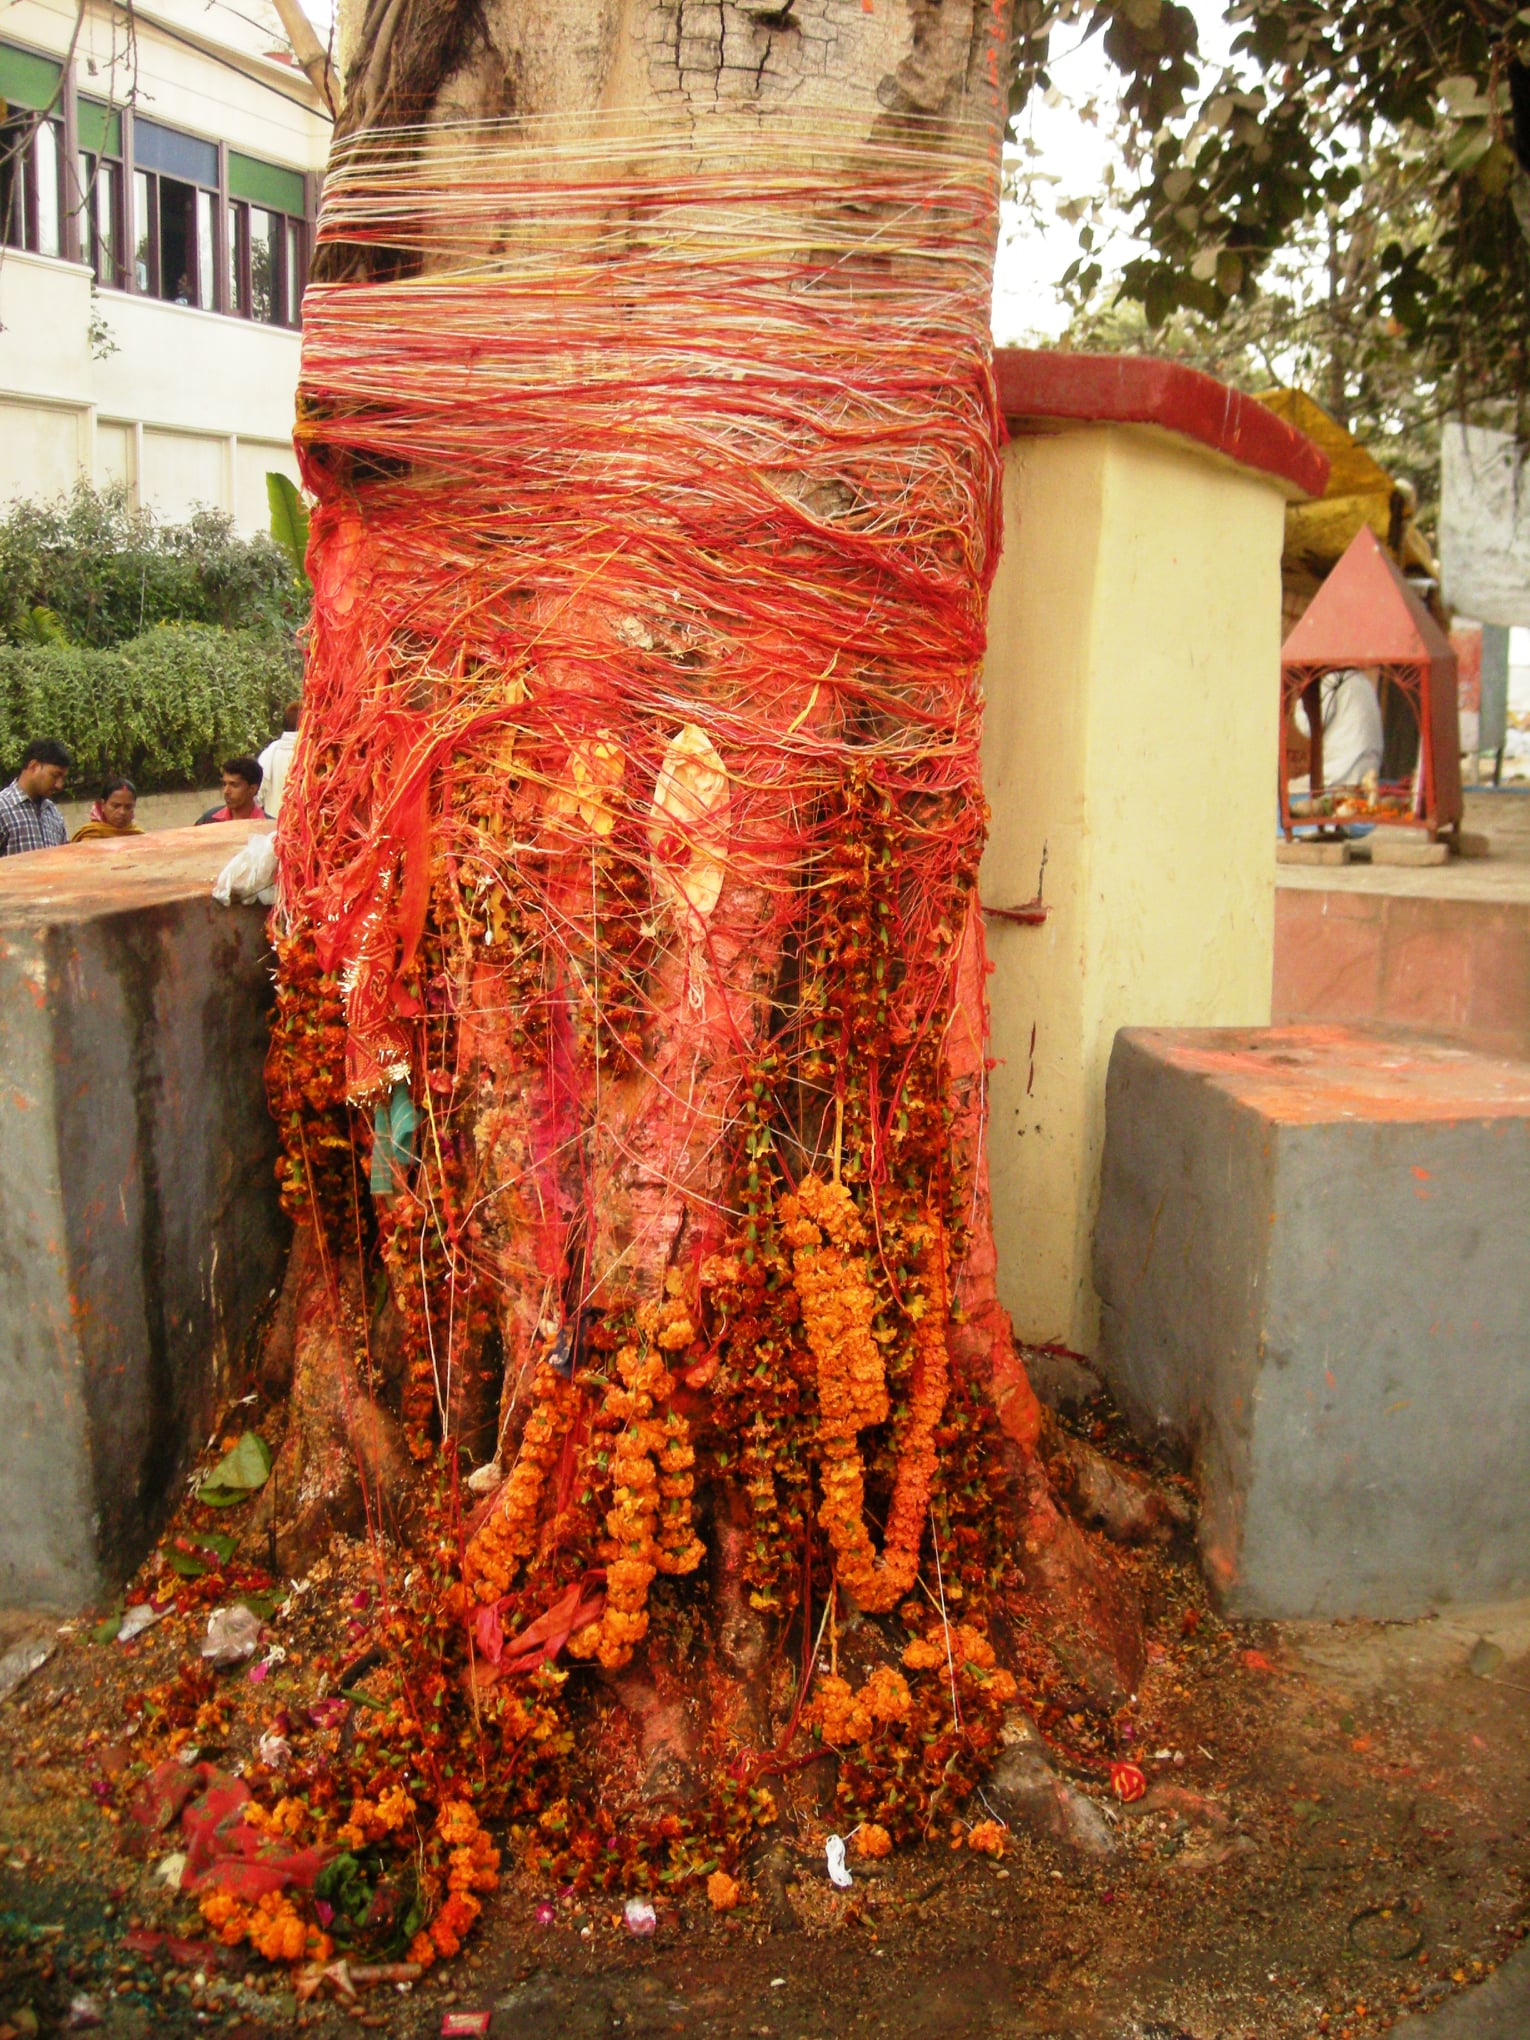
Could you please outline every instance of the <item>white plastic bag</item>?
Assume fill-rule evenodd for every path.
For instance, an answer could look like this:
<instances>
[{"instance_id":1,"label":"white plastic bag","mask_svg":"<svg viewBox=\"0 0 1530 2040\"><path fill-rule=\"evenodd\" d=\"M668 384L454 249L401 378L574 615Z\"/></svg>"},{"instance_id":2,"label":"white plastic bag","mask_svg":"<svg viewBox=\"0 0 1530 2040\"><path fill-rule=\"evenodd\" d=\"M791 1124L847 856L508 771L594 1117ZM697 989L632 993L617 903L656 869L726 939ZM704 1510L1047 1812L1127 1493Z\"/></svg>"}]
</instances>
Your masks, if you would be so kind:
<instances>
[{"instance_id":1,"label":"white plastic bag","mask_svg":"<svg viewBox=\"0 0 1530 2040\"><path fill-rule=\"evenodd\" d=\"M221 905L258 903L267 906L274 904L276 895L276 864L273 831L254 832L220 872L213 885L212 896Z\"/></svg>"},{"instance_id":2,"label":"white plastic bag","mask_svg":"<svg viewBox=\"0 0 1530 2040\"><path fill-rule=\"evenodd\" d=\"M258 1644L261 1627L260 1618L249 1608L241 1603L219 1608L210 1616L200 1655L211 1660L216 1669L227 1669L252 1655Z\"/></svg>"},{"instance_id":3,"label":"white plastic bag","mask_svg":"<svg viewBox=\"0 0 1530 2040\"><path fill-rule=\"evenodd\" d=\"M844 1838L832 1833L827 1839L825 1847L827 1872L831 1883L841 1889L849 1888L854 1880L846 1864L846 1844Z\"/></svg>"}]
</instances>

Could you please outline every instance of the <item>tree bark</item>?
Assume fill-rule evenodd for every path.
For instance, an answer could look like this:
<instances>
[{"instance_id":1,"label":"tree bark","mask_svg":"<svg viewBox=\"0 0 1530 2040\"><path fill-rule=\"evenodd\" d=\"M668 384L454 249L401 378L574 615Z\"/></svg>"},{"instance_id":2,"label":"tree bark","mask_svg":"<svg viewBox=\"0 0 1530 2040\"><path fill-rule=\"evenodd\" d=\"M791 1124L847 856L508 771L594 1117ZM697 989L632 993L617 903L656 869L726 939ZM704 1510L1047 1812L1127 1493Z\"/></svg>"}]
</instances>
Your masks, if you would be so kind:
<instances>
[{"instance_id":1,"label":"tree bark","mask_svg":"<svg viewBox=\"0 0 1530 2040\"><path fill-rule=\"evenodd\" d=\"M983 597L998 545L996 419L984 334L1009 53L1008 0L371 0L341 21L347 91L308 306L299 442L312 492L315 607L307 710L282 847L285 902L345 994L348 1096L367 1115L408 1089L417 1142L376 1222L411 1352L403 1402L412 1451L451 1435L492 1317L504 1359L496 1493L466 1550L465 1587L483 1605L562 1588L598 1555L607 1609L570 1648L607 1666L651 1773L688 1765L676 1678L646 1636L652 1579L696 1568L693 1522L738 1445L702 1467L725 1407L748 1410L749 1504L724 1480L709 1523L714 1660L736 1688L757 1677L779 1591L755 1554L804 1474L780 1441L783 1409L826 1407L837 1346L778 1305L832 1262L865 1316L859 1338L918 1344L921 1308L938 1311L942 1366L915 1368L908 1418L887 1394L854 1403L799 1501L804 1602L829 1560L810 1499L867 1432L938 1464L947 1362L997 1416L1042 1620L1087 1638L1101 1704L1114 1704L1138 1669L1130 1606L1050 1502L1035 1450L1040 1417L998 1300L984 1152L985 965L973 883L982 830L975 767ZM359 1268L347 1263L298 1322L293 1424L334 1440L346 1398L343 1322L359 1313ZM755 1240L772 1260L776 1319L749 1367L738 1325L762 1323ZM929 1489L902 1469L895 1494L917 1572ZM884 1609L903 1591L890 1547L855 1594ZM841 1509L825 1489L817 1520L849 1569ZM737 1715L758 1736L772 1710L755 1693ZM609 1508L580 1499L614 1462ZM374 1470L391 1468L368 1419Z\"/></svg>"}]
</instances>

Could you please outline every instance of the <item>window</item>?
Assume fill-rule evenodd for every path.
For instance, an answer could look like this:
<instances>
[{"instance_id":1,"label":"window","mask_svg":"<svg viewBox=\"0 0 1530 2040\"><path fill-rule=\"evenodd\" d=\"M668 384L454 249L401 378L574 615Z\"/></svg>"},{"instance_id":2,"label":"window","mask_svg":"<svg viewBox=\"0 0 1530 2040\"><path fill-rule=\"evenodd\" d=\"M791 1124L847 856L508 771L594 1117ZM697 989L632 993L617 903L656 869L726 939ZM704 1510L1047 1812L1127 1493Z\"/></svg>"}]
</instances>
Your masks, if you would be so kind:
<instances>
[{"instance_id":1,"label":"window","mask_svg":"<svg viewBox=\"0 0 1530 2040\"><path fill-rule=\"evenodd\" d=\"M301 323L301 298L306 279L305 187L301 174L230 151L228 173L229 192L230 308L242 315L267 323L295 326Z\"/></svg>"},{"instance_id":2,"label":"window","mask_svg":"<svg viewBox=\"0 0 1530 2040\"><path fill-rule=\"evenodd\" d=\"M0 220L5 244L52 257L62 255L65 206L62 104L64 85L62 67L50 58L0 43L0 101L4 101L4 118L0 122Z\"/></svg>"},{"instance_id":3,"label":"window","mask_svg":"<svg viewBox=\"0 0 1530 2040\"><path fill-rule=\"evenodd\" d=\"M285 323L296 328L301 322L301 304L306 275L304 260L303 223L288 217L285 222L286 236L286 264L284 281L286 285Z\"/></svg>"},{"instance_id":4,"label":"window","mask_svg":"<svg viewBox=\"0 0 1530 2040\"><path fill-rule=\"evenodd\" d=\"M197 302L207 308L216 308L215 289L215 254L214 226L216 193L200 189L196 193L196 218Z\"/></svg>"},{"instance_id":5,"label":"window","mask_svg":"<svg viewBox=\"0 0 1530 2040\"><path fill-rule=\"evenodd\" d=\"M215 310L216 250L213 237L219 174L217 145L139 117L133 122L135 275L138 291L180 304Z\"/></svg>"},{"instance_id":6,"label":"window","mask_svg":"<svg viewBox=\"0 0 1530 2040\"><path fill-rule=\"evenodd\" d=\"M152 280L155 273L154 246L157 237L150 199L150 180L145 173L135 172L133 182L134 287L141 294L153 294L155 287Z\"/></svg>"},{"instance_id":7,"label":"window","mask_svg":"<svg viewBox=\"0 0 1530 2040\"><path fill-rule=\"evenodd\" d=\"M0 243L88 264L98 285L286 327L300 326L309 247L307 180L301 172L243 154L159 121L80 95L58 59L0 41ZM75 153L66 158L66 132Z\"/></svg>"},{"instance_id":8,"label":"window","mask_svg":"<svg viewBox=\"0 0 1530 2040\"><path fill-rule=\"evenodd\" d=\"M76 113L79 144L78 183L80 198L80 250L102 287L127 288L125 241L124 191L120 113L90 100L80 99Z\"/></svg>"}]
</instances>

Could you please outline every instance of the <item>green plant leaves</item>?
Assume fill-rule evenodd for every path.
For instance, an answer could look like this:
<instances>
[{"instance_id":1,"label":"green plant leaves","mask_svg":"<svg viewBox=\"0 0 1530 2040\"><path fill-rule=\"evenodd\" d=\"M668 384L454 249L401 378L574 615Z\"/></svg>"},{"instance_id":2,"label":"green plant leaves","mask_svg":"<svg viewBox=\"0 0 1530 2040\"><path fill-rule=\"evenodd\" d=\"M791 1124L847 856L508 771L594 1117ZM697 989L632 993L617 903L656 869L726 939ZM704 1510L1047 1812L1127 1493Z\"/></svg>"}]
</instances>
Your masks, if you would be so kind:
<instances>
[{"instance_id":1,"label":"green plant leaves","mask_svg":"<svg viewBox=\"0 0 1530 2040\"><path fill-rule=\"evenodd\" d=\"M272 537L287 555L296 574L305 586L310 585L306 565L309 524L309 512L295 484L283 473L268 470L265 479L270 512Z\"/></svg>"},{"instance_id":2,"label":"green plant leaves","mask_svg":"<svg viewBox=\"0 0 1530 2040\"><path fill-rule=\"evenodd\" d=\"M202 509L180 524L166 523L130 503L121 486L96 490L82 483L69 495L50 500L19 502L0 515L0 635L12 642L66 642L105 649L124 644L158 624L170 622L290 633L305 620L309 593L306 579L269 535L243 538L225 513ZM34 619L39 609L58 619L61 637Z\"/></svg>"},{"instance_id":3,"label":"green plant leaves","mask_svg":"<svg viewBox=\"0 0 1530 2040\"><path fill-rule=\"evenodd\" d=\"M1464 122L1445 146L1443 157L1444 168L1455 174L1464 173L1478 164L1488 153L1493 146L1493 136L1487 121Z\"/></svg>"},{"instance_id":4,"label":"green plant leaves","mask_svg":"<svg viewBox=\"0 0 1530 2040\"><path fill-rule=\"evenodd\" d=\"M272 1463L271 1454L263 1439L256 1432L246 1431L235 1446L214 1468L196 1490L196 1500L216 1508L229 1507L247 1500L264 1485L270 1474Z\"/></svg>"},{"instance_id":5,"label":"green plant leaves","mask_svg":"<svg viewBox=\"0 0 1530 2040\"><path fill-rule=\"evenodd\" d=\"M55 611L40 603L20 610L14 622L14 636L18 642L39 645L68 645L71 641L66 627Z\"/></svg>"}]
</instances>

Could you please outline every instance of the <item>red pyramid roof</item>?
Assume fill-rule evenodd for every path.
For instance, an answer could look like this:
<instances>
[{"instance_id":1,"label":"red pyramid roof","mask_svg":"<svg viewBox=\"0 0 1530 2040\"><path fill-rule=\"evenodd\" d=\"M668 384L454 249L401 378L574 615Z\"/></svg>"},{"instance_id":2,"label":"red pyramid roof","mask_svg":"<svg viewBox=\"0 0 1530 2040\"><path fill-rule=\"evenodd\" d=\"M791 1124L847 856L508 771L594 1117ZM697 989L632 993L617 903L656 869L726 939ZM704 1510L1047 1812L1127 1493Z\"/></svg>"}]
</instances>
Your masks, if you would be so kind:
<instances>
[{"instance_id":1,"label":"red pyramid roof","mask_svg":"<svg viewBox=\"0 0 1530 2040\"><path fill-rule=\"evenodd\" d=\"M1450 643L1370 527L1361 528L1286 641L1281 654L1284 665L1321 666L1366 666L1453 658Z\"/></svg>"}]
</instances>

